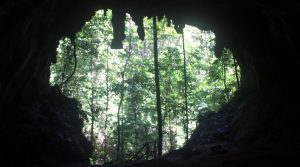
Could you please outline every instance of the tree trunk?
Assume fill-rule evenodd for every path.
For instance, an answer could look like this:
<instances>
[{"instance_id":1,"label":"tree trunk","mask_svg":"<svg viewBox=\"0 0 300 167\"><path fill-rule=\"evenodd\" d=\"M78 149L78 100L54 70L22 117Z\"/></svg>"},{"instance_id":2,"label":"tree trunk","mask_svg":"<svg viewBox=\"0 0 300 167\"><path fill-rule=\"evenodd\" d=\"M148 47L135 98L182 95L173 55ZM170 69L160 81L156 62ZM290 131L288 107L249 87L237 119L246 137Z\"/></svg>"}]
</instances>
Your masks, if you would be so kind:
<instances>
[{"instance_id":1,"label":"tree trunk","mask_svg":"<svg viewBox=\"0 0 300 167\"><path fill-rule=\"evenodd\" d=\"M124 158L124 145L125 141L123 140L125 140L124 135L124 116L123 118L124 114L123 105L122 103L121 112L122 117L121 120L121 149L120 153L121 153L120 161L123 162Z\"/></svg>"},{"instance_id":2,"label":"tree trunk","mask_svg":"<svg viewBox=\"0 0 300 167\"><path fill-rule=\"evenodd\" d=\"M184 35L184 31L182 31L182 40L183 48L184 64L184 85L185 83L184 90L185 106L185 114L186 122L185 120L186 125L185 128L186 138L186 142L188 141L189 137L189 119L188 108L187 91L187 76L186 63L186 59L185 44Z\"/></svg>"},{"instance_id":3,"label":"tree trunk","mask_svg":"<svg viewBox=\"0 0 300 167\"><path fill-rule=\"evenodd\" d=\"M173 135L174 137L171 124L171 118L172 120L170 111L168 111L168 116L169 130L169 135L170 149L169 151L175 150L174 140L176 139L173 139Z\"/></svg>"},{"instance_id":4,"label":"tree trunk","mask_svg":"<svg viewBox=\"0 0 300 167\"><path fill-rule=\"evenodd\" d=\"M134 144L135 152L137 152L139 148L138 147L138 135L137 126L138 128L137 121L137 110L135 106L134 106L133 110L134 116Z\"/></svg>"},{"instance_id":5,"label":"tree trunk","mask_svg":"<svg viewBox=\"0 0 300 167\"><path fill-rule=\"evenodd\" d=\"M120 117L120 110L123 102L124 96L124 90L125 80L124 82L125 78L125 73L128 63L130 55L129 55L125 63L124 68L124 69L121 74L122 81L121 92L120 100L118 108L117 117L117 123L118 121L117 130L117 137L118 135L117 144L117 162L119 162L120 158L120 148L121 136Z\"/></svg>"},{"instance_id":6,"label":"tree trunk","mask_svg":"<svg viewBox=\"0 0 300 167\"><path fill-rule=\"evenodd\" d=\"M217 89L215 83L214 84L214 91L212 95L213 100L212 98L213 102L213 108L215 111L216 99L216 91Z\"/></svg>"},{"instance_id":7,"label":"tree trunk","mask_svg":"<svg viewBox=\"0 0 300 167\"><path fill-rule=\"evenodd\" d=\"M235 58L233 56L234 66L236 79L237 85L238 90L240 87L240 81L238 71L238 66Z\"/></svg>"},{"instance_id":8,"label":"tree trunk","mask_svg":"<svg viewBox=\"0 0 300 167\"><path fill-rule=\"evenodd\" d=\"M172 120L171 113L171 102L170 97L172 90L172 82L171 77L173 69L173 63L172 56L170 53L168 56L168 60L171 64L167 67L168 77L168 81L166 86L166 90L165 99L166 99L164 103L165 103L165 112L168 117L167 119L165 115L164 118L166 120L168 120L169 133L169 137L170 147L169 151L171 151L175 149L175 147L173 147L173 144L175 139L173 139L171 123L171 118Z\"/></svg>"},{"instance_id":9,"label":"tree trunk","mask_svg":"<svg viewBox=\"0 0 300 167\"><path fill-rule=\"evenodd\" d=\"M105 114L104 131L105 131L104 138L104 162L108 161L107 160L107 143L108 145L107 136L107 131L108 117L109 101L109 83L108 85L109 79L109 75L108 77L109 69L109 60L108 58L109 54L109 50L107 47L106 62L106 105Z\"/></svg>"},{"instance_id":10,"label":"tree trunk","mask_svg":"<svg viewBox=\"0 0 300 167\"><path fill-rule=\"evenodd\" d=\"M90 64L90 68L91 82L91 92L92 90L91 94L90 107L92 120L91 129L91 133L90 140L93 146L94 146L94 127L95 115L94 111L95 113L94 100L94 84L93 77L94 79L93 72L94 68L93 61L93 55L92 55Z\"/></svg>"},{"instance_id":11,"label":"tree trunk","mask_svg":"<svg viewBox=\"0 0 300 167\"><path fill-rule=\"evenodd\" d=\"M125 63L124 68L121 74L122 81L121 92L120 100L118 108L117 117L117 123L118 121L117 130L117 137L118 135L117 144L117 162L121 161L120 160L120 152L121 136L120 119L120 110L123 102L124 96L124 92L125 78L125 74L129 60L131 56L131 49L132 45L131 40L131 34L129 34L129 43L128 56Z\"/></svg>"},{"instance_id":12,"label":"tree trunk","mask_svg":"<svg viewBox=\"0 0 300 167\"><path fill-rule=\"evenodd\" d=\"M159 75L158 62L158 56L157 39L157 27L156 18L157 17L153 16L153 27L154 45L154 59L155 73L155 77L156 95L156 99L157 117L157 121L158 139L158 157L161 157L162 155L162 142L163 138L162 127L162 113L161 108L160 91Z\"/></svg>"},{"instance_id":13,"label":"tree trunk","mask_svg":"<svg viewBox=\"0 0 300 167\"><path fill-rule=\"evenodd\" d=\"M222 59L223 69L223 75L224 73L223 79L225 92L226 96L226 100L229 101L229 92L228 92L226 80L227 80L226 75L226 64L225 55L224 55L220 58Z\"/></svg>"},{"instance_id":14,"label":"tree trunk","mask_svg":"<svg viewBox=\"0 0 300 167\"><path fill-rule=\"evenodd\" d=\"M67 66L68 62L67 60L69 59L70 51L71 50L69 44L66 49L67 49L66 57L65 55L63 58L63 66L61 76L61 80L60 87L62 91L63 92L64 92L64 88L63 90L65 79L65 74L67 70Z\"/></svg>"}]
</instances>

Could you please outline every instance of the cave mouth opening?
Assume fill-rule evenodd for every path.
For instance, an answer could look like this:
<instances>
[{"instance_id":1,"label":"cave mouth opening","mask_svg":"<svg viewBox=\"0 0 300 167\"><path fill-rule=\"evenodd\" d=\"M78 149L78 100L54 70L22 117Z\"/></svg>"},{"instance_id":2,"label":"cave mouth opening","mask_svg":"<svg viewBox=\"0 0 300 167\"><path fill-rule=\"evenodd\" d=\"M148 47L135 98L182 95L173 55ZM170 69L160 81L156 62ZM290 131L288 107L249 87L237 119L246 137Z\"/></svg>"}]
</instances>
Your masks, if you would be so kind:
<instances>
[{"instance_id":1,"label":"cave mouth opening","mask_svg":"<svg viewBox=\"0 0 300 167\"><path fill-rule=\"evenodd\" d=\"M116 162L130 160L146 144L150 145L148 149L156 149L157 123L153 53L153 33L152 20L145 18L144 22L145 38L142 42L136 32L137 27L128 13L126 16L125 27L126 38L123 42L123 49L111 49L110 45L113 38L113 29L110 21L112 17L112 11L99 10L91 20L86 23L73 39L62 37L57 48L57 62L51 66L50 85L58 86L64 95L78 100L81 105L80 116L84 121L83 133L92 143L95 150L89 159L95 164L101 164L108 161ZM167 19L163 18L157 22L158 38L158 47L161 97L161 104L163 119L163 152L166 153L182 147L190 137L199 122L199 116L206 112L216 112L234 96L239 87L240 77L240 70L229 49L224 49L220 59L214 57L215 34L210 31L202 31L197 28L187 25L183 28L184 35L177 33L172 24L168 23ZM188 114L184 111L187 105Z\"/></svg>"},{"instance_id":2,"label":"cave mouth opening","mask_svg":"<svg viewBox=\"0 0 300 167\"><path fill-rule=\"evenodd\" d=\"M205 157L216 166L248 164L244 166L253 166L286 164L291 158L296 161L299 136L297 111L298 105L298 96L293 96L298 93L296 78L299 65L299 57L296 46L299 33L299 10L297 2L277 3L273 1L263 2L252 1L246 2L228 1L224 2L210 1L200 1L196 3L181 1L151 1L147 0L133 1L71 1L29 1L18 3L12 1L4 1L1 5L0 21L2 25L0 29L2 35L1 42L1 51L0 106L1 116L0 120L1 140L1 165L7 162L8 166L46 166L44 165L32 165L46 160L64 162L87 162L91 150L82 132L82 121L72 105L74 101L64 95L54 87L49 87L49 65L55 61L55 51L59 38L65 36L72 37L93 14L95 10L109 8L115 11L126 11L134 17L149 16L165 14L167 18L173 18L177 25L188 23L202 29L211 29L216 34L219 51L224 47L230 48L242 69L242 82L238 97L230 101L228 111L230 118L230 130L229 134L234 150L247 147L254 151L251 157L246 151L238 152L235 157L236 159L227 163L228 158L223 156L219 160ZM253 144L264 147L268 144L276 144L287 149L278 149L272 146L272 150L258 150ZM202 158L196 161L196 157L188 161L203 164ZM18 161L11 161L11 157L18 157ZM268 159L262 164L264 157ZM70 56L73 50L70 46ZM204 140L201 136L196 139ZM74 75L78 74L79 67ZM88 120L92 117L87 115Z\"/></svg>"}]
</instances>

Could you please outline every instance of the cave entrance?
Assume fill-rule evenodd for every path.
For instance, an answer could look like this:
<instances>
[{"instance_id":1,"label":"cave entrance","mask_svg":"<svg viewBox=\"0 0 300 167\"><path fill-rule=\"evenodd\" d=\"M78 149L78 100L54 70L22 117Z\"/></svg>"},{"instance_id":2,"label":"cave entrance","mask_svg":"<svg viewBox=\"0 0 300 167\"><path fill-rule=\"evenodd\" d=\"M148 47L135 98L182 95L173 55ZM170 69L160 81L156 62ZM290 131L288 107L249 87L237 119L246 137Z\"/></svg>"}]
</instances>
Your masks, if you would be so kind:
<instances>
[{"instance_id":1,"label":"cave entrance","mask_svg":"<svg viewBox=\"0 0 300 167\"><path fill-rule=\"evenodd\" d=\"M111 49L110 45L113 38L113 32L110 20L112 16L111 11L105 12L101 10L79 31L74 39L64 38L60 41L57 50L57 63L52 65L50 83L59 86L61 90L66 96L77 99L82 105L80 115L85 121L83 132L92 142L95 150L91 158L92 162L97 164L109 161L123 161L131 159L146 143L148 150L154 149L157 137L155 84L154 76L152 20L144 18L145 40L141 42L136 32L137 27L128 14L125 23L125 33L126 37L123 43L123 49ZM197 118L199 114L209 111L218 111L221 106L230 100L239 86L240 71L229 50L225 49L220 59L215 58L213 49L215 44L215 35L209 31L202 31L194 27L186 25L184 29L184 34L177 34L172 24L168 27L168 22L165 18L157 22L158 38L158 48L162 114L163 120L163 152L168 152L182 146L190 136L198 123ZM188 114L184 111L187 106Z\"/></svg>"}]
</instances>

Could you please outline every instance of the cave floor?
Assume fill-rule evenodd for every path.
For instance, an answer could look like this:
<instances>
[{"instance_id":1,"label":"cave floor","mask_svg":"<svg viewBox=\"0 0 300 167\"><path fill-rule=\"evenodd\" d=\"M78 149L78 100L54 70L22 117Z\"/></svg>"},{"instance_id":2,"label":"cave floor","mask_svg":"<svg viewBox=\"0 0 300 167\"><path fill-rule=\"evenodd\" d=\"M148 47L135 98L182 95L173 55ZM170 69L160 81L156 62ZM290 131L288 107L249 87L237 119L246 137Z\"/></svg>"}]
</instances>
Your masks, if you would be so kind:
<instances>
[{"instance_id":1,"label":"cave floor","mask_svg":"<svg viewBox=\"0 0 300 167\"><path fill-rule=\"evenodd\" d=\"M272 167L291 166L299 166L299 162L296 162L297 154L299 150L296 146L291 149L290 146L277 144L278 145L267 145L256 147L245 147L243 148L239 147L239 149L230 148L225 151L207 152L195 154L185 153L172 154L167 155L162 158L157 160L143 161L134 161L122 164L116 165L92 165L89 167L199 167L249 167L268 166ZM86 167L90 165L70 164L62 167Z\"/></svg>"}]
</instances>

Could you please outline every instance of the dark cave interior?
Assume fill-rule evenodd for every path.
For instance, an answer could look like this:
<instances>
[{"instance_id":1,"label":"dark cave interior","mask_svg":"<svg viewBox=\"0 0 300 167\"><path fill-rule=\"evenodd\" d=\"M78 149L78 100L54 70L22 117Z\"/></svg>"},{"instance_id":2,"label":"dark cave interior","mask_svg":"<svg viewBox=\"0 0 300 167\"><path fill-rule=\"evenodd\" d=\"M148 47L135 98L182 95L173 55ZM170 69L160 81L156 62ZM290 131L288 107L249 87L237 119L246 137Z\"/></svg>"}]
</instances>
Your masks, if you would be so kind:
<instances>
[{"instance_id":1,"label":"dark cave interior","mask_svg":"<svg viewBox=\"0 0 300 167\"><path fill-rule=\"evenodd\" d=\"M225 47L232 51L241 69L241 86L238 96L231 100L218 115L207 116L197 129L199 133L194 133L189 142L183 150L187 150L197 144L202 146L202 152L206 151L205 145L214 144L219 147L212 147L215 152L222 150L222 143L225 135L230 148L228 152L222 156L214 157L205 156L182 160L175 164L170 161L166 162L162 160L154 162L149 166L189 166L206 166L249 166L284 166L295 159L299 149L299 136L298 115L299 85L297 79L300 63L297 48L297 41L299 37L300 13L300 3L296 1L262 1L258 0L246 1L231 0L227 1L211 1L207 0L191 1L167 0L163 1L149 0L125 0L121 1L97 0L63 0L5 0L0 2L1 59L0 64L0 166L46 166L50 164L88 163L88 156L91 152L90 144L81 132L82 121L74 110L78 110L78 105L75 100L64 97L57 88L49 86L50 64L56 61L56 49L59 39L64 36L72 38L93 15L96 10L103 9L113 9L114 40L112 42L112 48L122 47L120 43L124 37L122 30L122 13L129 13L139 28L137 32L142 40L143 36L143 17L165 17L173 21L179 33L182 29L184 24L189 24L204 30L212 30L216 36L215 52L217 57ZM219 124L211 127L209 131L205 131L205 124L209 124L211 118L222 119ZM218 134L217 126L223 126L224 119L228 127L224 134ZM205 136L212 135L224 137L218 137L208 143ZM235 151L243 148L251 151Z\"/></svg>"}]
</instances>

